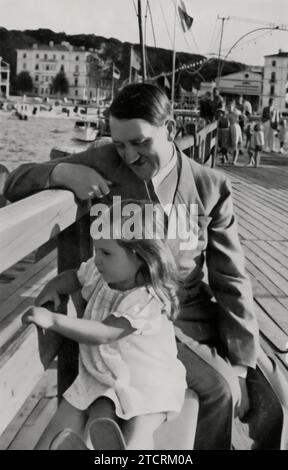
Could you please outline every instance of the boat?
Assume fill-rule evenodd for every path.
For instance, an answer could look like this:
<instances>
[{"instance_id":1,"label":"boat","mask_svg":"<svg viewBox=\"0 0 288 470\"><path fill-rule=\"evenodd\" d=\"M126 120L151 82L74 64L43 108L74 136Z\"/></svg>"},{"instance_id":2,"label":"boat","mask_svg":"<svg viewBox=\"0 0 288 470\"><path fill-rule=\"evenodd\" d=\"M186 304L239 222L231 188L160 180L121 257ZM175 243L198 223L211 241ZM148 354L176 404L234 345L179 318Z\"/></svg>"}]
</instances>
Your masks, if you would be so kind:
<instances>
[{"instance_id":1,"label":"boat","mask_svg":"<svg viewBox=\"0 0 288 470\"><path fill-rule=\"evenodd\" d=\"M98 136L99 130L99 120L97 119L90 119L86 118L88 119L78 120L76 121L74 127L74 131L73 138L80 141L87 142L93 142L96 138Z\"/></svg>"}]
</instances>

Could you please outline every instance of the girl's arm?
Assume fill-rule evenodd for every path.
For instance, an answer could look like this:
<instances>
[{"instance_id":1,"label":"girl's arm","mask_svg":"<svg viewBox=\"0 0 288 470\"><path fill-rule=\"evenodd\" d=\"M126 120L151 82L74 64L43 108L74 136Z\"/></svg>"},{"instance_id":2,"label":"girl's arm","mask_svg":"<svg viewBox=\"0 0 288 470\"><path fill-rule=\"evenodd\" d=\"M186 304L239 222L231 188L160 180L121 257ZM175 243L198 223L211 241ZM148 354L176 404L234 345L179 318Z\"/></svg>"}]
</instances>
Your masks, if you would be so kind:
<instances>
[{"instance_id":1,"label":"girl's arm","mask_svg":"<svg viewBox=\"0 0 288 470\"><path fill-rule=\"evenodd\" d=\"M60 295L68 295L73 293L80 289L81 285L77 277L77 269L73 270L69 270L65 271L54 278L46 285L38 296L35 301L35 305L39 307L50 301L55 303L54 304L56 310L59 307L60 303Z\"/></svg>"},{"instance_id":2,"label":"girl's arm","mask_svg":"<svg viewBox=\"0 0 288 470\"><path fill-rule=\"evenodd\" d=\"M96 345L109 343L133 333L134 330L128 320L122 317L119 318L111 315L102 323L94 320L79 319L71 318L61 314L55 313L41 307L33 307L27 311L22 318L22 322L25 324L33 323L41 328L51 330L56 332L79 343Z\"/></svg>"}]
</instances>

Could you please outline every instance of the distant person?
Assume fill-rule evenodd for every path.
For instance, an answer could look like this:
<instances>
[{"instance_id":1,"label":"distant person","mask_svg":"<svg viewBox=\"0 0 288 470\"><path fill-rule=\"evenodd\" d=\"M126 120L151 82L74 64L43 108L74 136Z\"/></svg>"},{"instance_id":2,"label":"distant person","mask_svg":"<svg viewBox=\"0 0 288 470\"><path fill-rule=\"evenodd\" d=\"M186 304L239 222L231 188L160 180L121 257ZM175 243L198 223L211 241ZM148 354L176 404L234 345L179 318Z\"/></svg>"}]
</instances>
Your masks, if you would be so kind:
<instances>
[{"instance_id":1,"label":"distant person","mask_svg":"<svg viewBox=\"0 0 288 470\"><path fill-rule=\"evenodd\" d=\"M244 110L244 114L248 117L252 115L252 106L251 102L247 99L245 99L243 103Z\"/></svg>"},{"instance_id":2,"label":"distant person","mask_svg":"<svg viewBox=\"0 0 288 470\"><path fill-rule=\"evenodd\" d=\"M217 87L214 87L213 92L213 101L212 99L213 106L213 110L214 118L217 119L218 117L218 111L225 108L224 104L224 100L222 96L221 96Z\"/></svg>"},{"instance_id":3,"label":"distant person","mask_svg":"<svg viewBox=\"0 0 288 470\"><path fill-rule=\"evenodd\" d=\"M249 121L244 130L246 140L245 143L245 148L247 149L248 153L251 148L251 139L253 134L253 130L255 123L251 121Z\"/></svg>"},{"instance_id":4,"label":"distant person","mask_svg":"<svg viewBox=\"0 0 288 470\"><path fill-rule=\"evenodd\" d=\"M284 153L284 147L287 142L288 136L288 132L287 123L286 119L282 118L279 123L278 135L279 139L280 145L279 153L282 154Z\"/></svg>"},{"instance_id":5,"label":"distant person","mask_svg":"<svg viewBox=\"0 0 288 470\"><path fill-rule=\"evenodd\" d=\"M235 106L235 102L233 101L227 105L227 114L229 122L229 144L228 149L232 154L232 164L237 166L238 162L239 152L243 141L241 128L239 124L239 118L240 112Z\"/></svg>"},{"instance_id":6,"label":"distant person","mask_svg":"<svg viewBox=\"0 0 288 470\"><path fill-rule=\"evenodd\" d=\"M135 200L123 200L117 207L107 208L104 218L110 237L105 238L96 221L92 222L91 231L95 252L94 256L80 266L79 270L64 271L50 281L36 299L36 307L32 307L23 317L23 323L33 323L41 328L54 331L79 343L79 372L75 380L65 393L60 407L61 419L57 416L57 424L49 424L55 434L66 428L84 436L84 429L86 425L96 449L103 449L106 441L109 450L125 449L125 441L128 449L154 449L153 432L166 420L178 414L183 407L186 388L186 370L178 358L172 319L178 315L177 282L177 267L167 242L159 236L163 220L163 211L159 208L155 216L150 211L150 218L146 209L147 201L143 202ZM60 295L69 295L80 290L87 304L83 318L73 318L47 310L41 306L49 302L60 305ZM124 216L125 209L134 211L133 222L138 227L131 238L131 214ZM75 434L70 435L65 429L66 449L69 449L69 442L75 440ZM49 447L51 435L48 430L45 436L47 444L42 447ZM65 443L61 441L61 450L65 450Z\"/></svg>"},{"instance_id":7,"label":"distant person","mask_svg":"<svg viewBox=\"0 0 288 470\"><path fill-rule=\"evenodd\" d=\"M268 106L264 107L262 113L262 119L264 130L264 151L269 152L275 152L275 134L278 127L279 121L279 113L274 104L274 98L269 98Z\"/></svg>"},{"instance_id":8,"label":"distant person","mask_svg":"<svg viewBox=\"0 0 288 470\"><path fill-rule=\"evenodd\" d=\"M256 123L254 126L253 131L251 138L251 144L250 148L248 152L250 157L250 162L249 160L248 166L252 166L259 167L260 163L261 153L263 149L264 145L264 133L262 127L260 123Z\"/></svg>"},{"instance_id":9,"label":"distant person","mask_svg":"<svg viewBox=\"0 0 288 470\"><path fill-rule=\"evenodd\" d=\"M219 110L218 113L218 145L220 154L222 158L222 163L224 164L229 162L228 158L229 136L229 128L230 126L228 118L224 110Z\"/></svg>"},{"instance_id":10,"label":"distant person","mask_svg":"<svg viewBox=\"0 0 288 470\"><path fill-rule=\"evenodd\" d=\"M211 92L207 91L200 101L200 117L202 117L208 123L212 122L213 121L214 113L213 104L211 96Z\"/></svg>"},{"instance_id":11,"label":"distant person","mask_svg":"<svg viewBox=\"0 0 288 470\"><path fill-rule=\"evenodd\" d=\"M244 107L243 96L242 97L241 95L237 97L235 105L235 109L238 110L239 113L238 118L238 122L241 129L242 135L244 131L245 121Z\"/></svg>"}]
</instances>

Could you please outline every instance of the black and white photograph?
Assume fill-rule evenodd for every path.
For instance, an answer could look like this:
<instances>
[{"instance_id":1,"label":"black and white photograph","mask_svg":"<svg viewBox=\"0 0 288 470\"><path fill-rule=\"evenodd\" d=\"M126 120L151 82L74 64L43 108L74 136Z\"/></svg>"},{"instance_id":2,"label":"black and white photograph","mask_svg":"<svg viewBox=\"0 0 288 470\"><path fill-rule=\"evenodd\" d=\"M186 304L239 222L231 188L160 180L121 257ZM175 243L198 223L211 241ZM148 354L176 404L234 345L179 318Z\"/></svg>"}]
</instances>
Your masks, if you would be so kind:
<instances>
[{"instance_id":1,"label":"black and white photograph","mask_svg":"<svg viewBox=\"0 0 288 470\"><path fill-rule=\"evenodd\" d=\"M223 456L252 458L248 450L275 451L288 449L288 0L48 0L0 0L0 451L90 450L82 462L98 465L160 464L191 465L212 454L197 451L222 451Z\"/></svg>"}]
</instances>

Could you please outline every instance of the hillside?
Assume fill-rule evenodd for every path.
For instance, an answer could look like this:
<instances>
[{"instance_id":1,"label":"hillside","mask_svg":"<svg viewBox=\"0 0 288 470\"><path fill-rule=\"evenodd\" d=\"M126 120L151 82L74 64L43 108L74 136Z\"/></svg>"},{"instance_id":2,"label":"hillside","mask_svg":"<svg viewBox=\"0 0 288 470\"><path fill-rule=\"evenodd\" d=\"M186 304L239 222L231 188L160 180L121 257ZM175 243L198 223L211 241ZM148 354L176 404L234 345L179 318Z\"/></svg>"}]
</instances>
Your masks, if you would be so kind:
<instances>
[{"instance_id":1,"label":"hillside","mask_svg":"<svg viewBox=\"0 0 288 470\"><path fill-rule=\"evenodd\" d=\"M104 61L111 62L113 61L120 71L123 79L127 78L129 74L130 51L131 43L127 42L122 42L114 38L106 38L92 34L88 34L68 35L64 32L56 33L48 29L28 30L21 31L15 30L10 30L0 27L0 56L11 65L11 77L12 87L15 79L16 71L16 49L21 48L30 47L35 43L48 45L50 40L59 45L63 41L68 41L73 45L78 47L83 46L87 49L91 48L96 49L99 55ZM172 63L172 51L167 49L147 47L148 63L148 72L150 76L155 76L163 72L167 72L171 71ZM186 71L181 72L180 77L176 77L176 83L179 83L185 90L191 90L192 86L198 88L202 80L209 81L216 78L217 72L217 60L208 63L203 66L200 74L192 74ZM176 55L177 63L177 67L183 64L189 64L199 60L205 59L205 57L198 54L192 54L181 52ZM234 62L225 62L223 69L223 75L245 69L245 65ZM140 51L139 45L133 45L136 51Z\"/></svg>"}]
</instances>

